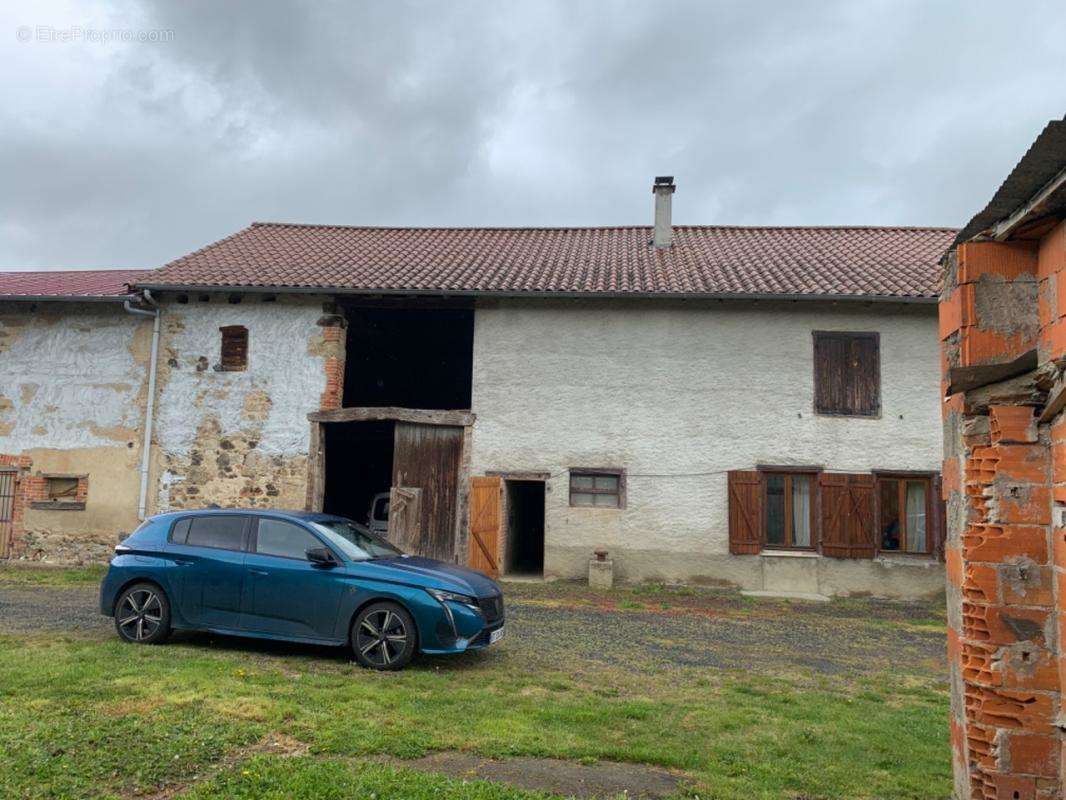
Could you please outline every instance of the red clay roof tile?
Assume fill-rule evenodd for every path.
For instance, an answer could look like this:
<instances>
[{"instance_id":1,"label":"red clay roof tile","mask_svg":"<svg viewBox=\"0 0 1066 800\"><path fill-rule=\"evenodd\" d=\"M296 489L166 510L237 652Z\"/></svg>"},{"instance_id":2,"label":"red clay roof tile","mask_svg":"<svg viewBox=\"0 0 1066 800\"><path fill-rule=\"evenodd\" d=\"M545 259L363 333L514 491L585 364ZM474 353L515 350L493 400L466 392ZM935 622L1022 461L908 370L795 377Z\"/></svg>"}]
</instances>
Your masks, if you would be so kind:
<instances>
[{"instance_id":1,"label":"red clay roof tile","mask_svg":"<svg viewBox=\"0 0 1066 800\"><path fill-rule=\"evenodd\" d=\"M49 271L30 271L0 272L0 298L80 298L121 297L129 294L127 286L146 275L145 270L69 270Z\"/></svg>"}]
</instances>

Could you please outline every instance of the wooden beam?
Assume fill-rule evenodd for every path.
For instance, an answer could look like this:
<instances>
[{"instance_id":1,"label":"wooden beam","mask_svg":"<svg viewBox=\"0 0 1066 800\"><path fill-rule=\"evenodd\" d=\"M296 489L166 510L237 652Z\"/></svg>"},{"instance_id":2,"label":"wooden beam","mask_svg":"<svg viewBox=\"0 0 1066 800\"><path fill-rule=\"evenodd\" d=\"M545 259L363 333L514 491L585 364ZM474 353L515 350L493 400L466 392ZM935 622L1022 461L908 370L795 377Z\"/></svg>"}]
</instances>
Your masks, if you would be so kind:
<instances>
[{"instance_id":1,"label":"wooden beam","mask_svg":"<svg viewBox=\"0 0 1066 800\"><path fill-rule=\"evenodd\" d=\"M470 411L454 410L432 410L391 407L356 407L308 413L308 419L312 422L324 423L339 422L387 421L395 421L457 427L472 426L477 416Z\"/></svg>"},{"instance_id":2,"label":"wooden beam","mask_svg":"<svg viewBox=\"0 0 1066 800\"><path fill-rule=\"evenodd\" d=\"M1038 424L1044 424L1051 421L1054 417L1066 407L1066 380L1059 378L1050 390L1047 402L1038 419Z\"/></svg>"},{"instance_id":3,"label":"wooden beam","mask_svg":"<svg viewBox=\"0 0 1066 800\"><path fill-rule=\"evenodd\" d=\"M1033 348L1010 362L964 367L952 367L949 371L949 385L947 393L949 395L964 391L969 391L1021 375L1036 369L1038 362L1037 351Z\"/></svg>"}]
</instances>

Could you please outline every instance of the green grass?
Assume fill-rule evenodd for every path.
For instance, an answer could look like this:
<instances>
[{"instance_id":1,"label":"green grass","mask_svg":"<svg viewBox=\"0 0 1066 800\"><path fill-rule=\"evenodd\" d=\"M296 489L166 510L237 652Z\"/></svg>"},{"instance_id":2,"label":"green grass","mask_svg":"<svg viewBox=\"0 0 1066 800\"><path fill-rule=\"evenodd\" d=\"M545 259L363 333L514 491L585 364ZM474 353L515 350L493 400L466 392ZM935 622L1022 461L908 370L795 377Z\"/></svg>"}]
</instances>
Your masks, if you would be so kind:
<instances>
[{"instance_id":1,"label":"green grass","mask_svg":"<svg viewBox=\"0 0 1066 800\"><path fill-rule=\"evenodd\" d=\"M941 676L817 676L801 673L770 676L665 666L642 673L563 662L550 671L523 668L521 650L444 660L420 660L402 674L378 674L359 669L329 651L194 639L161 647L131 647L112 640L0 636L0 796L32 798L124 796L170 784L194 783L194 797L387 797L526 798L538 796L495 785L461 782L360 761L369 756L417 757L436 750L466 750L493 757L516 755L645 763L684 770L693 781L693 792L704 798L934 798L950 795L946 691ZM310 754L283 760L245 750L266 736L283 734L310 745Z\"/></svg>"},{"instance_id":2,"label":"green grass","mask_svg":"<svg viewBox=\"0 0 1066 800\"><path fill-rule=\"evenodd\" d=\"M0 586L74 586L99 585L107 568L103 565L91 565L82 567L68 568L44 568L37 566L0 566Z\"/></svg>"}]
</instances>

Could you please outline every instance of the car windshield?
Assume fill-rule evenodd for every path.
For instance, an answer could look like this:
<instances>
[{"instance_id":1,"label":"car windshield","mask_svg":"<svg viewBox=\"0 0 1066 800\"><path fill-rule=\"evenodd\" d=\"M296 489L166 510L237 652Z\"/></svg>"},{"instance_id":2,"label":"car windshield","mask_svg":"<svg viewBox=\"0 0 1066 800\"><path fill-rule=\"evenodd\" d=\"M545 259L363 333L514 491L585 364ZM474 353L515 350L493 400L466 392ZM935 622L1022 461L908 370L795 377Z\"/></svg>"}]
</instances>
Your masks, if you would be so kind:
<instances>
[{"instance_id":1,"label":"car windshield","mask_svg":"<svg viewBox=\"0 0 1066 800\"><path fill-rule=\"evenodd\" d=\"M403 555L402 551L383 539L373 534L365 527L351 521L342 519L331 519L327 520L318 520L311 523L316 530L347 557L352 560L367 560L383 558L394 558Z\"/></svg>"}]
</instances>

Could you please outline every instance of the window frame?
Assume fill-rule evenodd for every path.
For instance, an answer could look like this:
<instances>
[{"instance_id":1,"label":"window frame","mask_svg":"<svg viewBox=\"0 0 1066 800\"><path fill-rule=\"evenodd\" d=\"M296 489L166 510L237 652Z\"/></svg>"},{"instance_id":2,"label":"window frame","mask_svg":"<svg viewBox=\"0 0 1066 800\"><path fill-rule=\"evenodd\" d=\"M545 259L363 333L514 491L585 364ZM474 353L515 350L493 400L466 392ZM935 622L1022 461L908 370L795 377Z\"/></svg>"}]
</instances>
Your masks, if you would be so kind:
<instances>
[{"instance_id":1,"label":"window frame","mask_svg":"<svg viewBox=\"0 0 1066 800\"><path fill-rule=\"evenodd\" d=\"M881 419L883 411L883 386L881 362L880 332L875 331L821 330L812 330L812 352L813 392L812 406L815 415L833 418ZM844 339L865 339L873 342L876 355L875 375L876 389L876 408L870 412L859 413L850 411L829 411L820 409L819 396L819 388L820 384L819 373L818 346L820 339Z\"/></svg>"},{"instance_id":2,"label":"window frame","mask_svg":"<svg viewBox=\"0 0 1066 800\"><path fill-rule=\"evenodd\" d=\"M243 325L228 325L219 327L220 337L220 345L218 371L223 372L229 372L246 371L248 367L250 351L250 338L248 328ZM239 364L234 362L227 363L226 346L228 337L238 335L242 338L243 357Z\"/></svg>"},{"instance_id":3,"label":"window frame","mask_svg":"<svg viewBox=\"0 0 1066 800\"><path fill-rule=\"evenodd\" d=\"M568 472L568 503L571 508L611 510L621 510L626 508L626 473L623 468L603 467L569 467ZM581 489L577 490L576 494L599 494L617 496L617 506L603 506L575 505L573 501L574 490L573 479L574 475L581 476L606 477L615 477L618 481L617 492L593 488Z\"/></svg>"},{"instance_id":4,"label":"window frame","mask_svg":"<svg viewBox=\"0 0 1066 800\"><path fill-rule=\"evenodd\" d=\"M782 551L818 552L820 544L820 537L817 524L820 505L818 476L821 470L817 468L794 468L774 466L759 466L757 469L760 474L761 483L760 490L761 514L760 536L762 549ZM797 476L807 477L809 484L809 521L810 545L797 545L793 543L792 496L792 479ZM768 493L768 477L779 476L784 478L784 498L785 544L770 543L768 539L769 502Z\"/></svg>"},{"instance_id":5,"label":"window frame","mask_svg":"<svg viewBox=\"0 0 1066 800\"><path fill-rule=\"evenodd\" d=\"M168 532L167 539L168 543L186 547L216 550L224 552L240 552L247 553L250 540L250 529L255 517L249 514L227 514L223 515L211 514L191 514L177 518L173 521ZM240 548L236 549L199 544L190 544L186 541L191 530L192 524L198 519L210 519L224 517L238 517L243 519L244 525L242 532ZM177 525L186 520L190 523L186 535L185 541L174 541L173 536Z\"/></svg>"},{"instance_id":6,"label":"window frame","mask_svg":"<svg viewBox=\"0 0 1066 800\"><path fill-rule=\"evenodd\" d=\"M313 529L293 520L270 516L254 516L252 528L249 534L247 550L248 554L268 558L275 558L302 563L312 563L307 557L300 558L272 553L262 553L257 550L259 529L260 523L265 520L287 524L304 531L328 551L337 563L344 563L332 547L321 539Z\"/></svg>"},{"instance_id":7,"label":"window frame","mask_svg":"<svg viewBox=\"0 0 1066 800\"><path fill-rule=\"evenodd\" d=\"M924 558L934 558L938 547L937 539L939 533L933 494L935 486L935 474L926 472L890 471L882 471L874 470L876 484L875 505L877 540L877 555L883 555ZM926 551L910 551L906 549L906 488L908 482L923 482L925 488ZM900 548L895 550L882 548L883 537L882 510L882 482L888 480L897 481L897 512L899 519Z\"/></svg>"}]
</instances>

